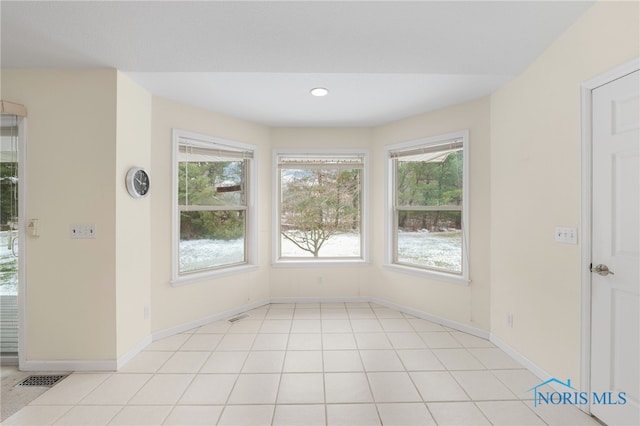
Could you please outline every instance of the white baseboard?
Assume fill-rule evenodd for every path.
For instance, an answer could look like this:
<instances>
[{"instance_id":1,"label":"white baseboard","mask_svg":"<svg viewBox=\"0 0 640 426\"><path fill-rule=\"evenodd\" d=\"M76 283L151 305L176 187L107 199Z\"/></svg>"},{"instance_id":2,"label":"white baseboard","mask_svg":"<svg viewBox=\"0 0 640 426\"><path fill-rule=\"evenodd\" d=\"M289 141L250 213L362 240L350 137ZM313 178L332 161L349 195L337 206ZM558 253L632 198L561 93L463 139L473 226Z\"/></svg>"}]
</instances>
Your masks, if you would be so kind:
<instances>
[{"instance_id":1,"label":"white baseboard","mask_svg":"<svg viewBox=\"0 0 640 426\"><path fill-rule=\"evenodd\" d=\"M67 360L45 361L28 360L20 363L19 369L22 371L40 371L63 372L89 372L116 371L117 367L117 362L114 360Z\"/></svg>"},{"instance_id":2,"label":"white baseboard","mask_svg":"<svg viewBox=\"0 0 640 426\"><path fill-rule=\"evenodd\" d=\"M539 378L542 384L543 383L555 377L553 376L524 356L501 339L493 334L491 334L489 340L499 348L517 361L533 374ZM546 384L556 391L562 393L567 389L554 381ZM588 415L591 415L590 409L590 405L583 405L575 407ZM565 377L555 378L561 381L569 379ZM581 383L581 388L585 387Z\"/></svg>"},{"instance_id":3,"label":"white baseboard","mask_svg":"<svg viewBox=\"0 0 640 426\"><path fill-rule=\"evenodd\" d=\"M152 336L148 335L142 340L128 351L128 352L118 358L117 363L117 368L118 370L123 366L129 361L137 355L147 346L152 342Z\"/></svg>"},{"instance_id":4,"label":"white baseboard","mask_svg":"<svg viewBox=\"0 0 640 426\"><path fill-rule=\"evenodd\" d=\"M382 299L372 297L368 299L374 303L388 307L410 315L436 323L453 329L485 339L489 339L490 334L488 331L461 323L435 315L429 314L420 310L401 305Z\"/></svg>"},{"instance_id":5,"label":"white baseboard","mask_svg":"<svg viewBox=\"0 0 640 426\"><path fill-rule=\"evenodd\" d=\"M272 297L269 302L272 304L303 303L354 303L369 302L371 298L364 296L350 296L348 297Z\"/></svg>"},{"instance_id":6,"label":"white baseboard","mask_svg":"<svg viewBox=\"0 0 640 426\"><path fill-rule=\"evenodd\" d=\"M521 364L536 376L543 382L552 378L552 376L533 362L521 354L516 350L510 346L500 338L493 334L490 334L489 340L499 348ZM548 383L551 387L562 392L565 390L559 387L560 386L554 383ZM566 378L559 378L560 380L564 380Z\"/></svg>"},{"instance_id":7,"label":"white baseboard","mask_svg":"<svg viewBox=\"0 0 640 426\"><path fill-rule=\"evenodd\" d=\"M270 303L270 299L266 299L254 302L221 312L193 321L152 333L152 341L154 341L191 330L192 329L197 328L212 322L226 319L235 315L266 305Z\"/></svg>"}]
</instances>

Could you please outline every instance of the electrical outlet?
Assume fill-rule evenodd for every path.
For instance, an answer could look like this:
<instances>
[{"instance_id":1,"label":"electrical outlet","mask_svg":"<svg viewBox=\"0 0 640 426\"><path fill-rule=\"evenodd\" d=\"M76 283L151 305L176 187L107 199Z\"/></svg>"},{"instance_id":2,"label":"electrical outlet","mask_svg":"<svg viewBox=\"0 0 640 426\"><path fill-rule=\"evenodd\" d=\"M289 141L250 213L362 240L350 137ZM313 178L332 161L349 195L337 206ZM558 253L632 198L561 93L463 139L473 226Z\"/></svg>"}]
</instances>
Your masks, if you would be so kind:
<instances>
[{"instance_id":1,"label":"electrical outlet","mask_svg":"<svg viewBox=\"0 0 640 426\"><path fill-rule=\"evenodd\" d=\"M149 319L150 317L150 307L149 305L145 305L144 308L144 319Z\"/></svg>"},{"instance_id":2,"label":"electrical outlet","mask_svg":"<svg viewBox=\"0 0 640 426\"><path fill-rule=\"evenodd\" d=\"M560 243L569 244L577 244L577 228L569 227L555 227L555 241Z\"/></svg>"},{"instance_id":3,"label":"electrical outlet","mask_svg":"<svg viewBox=\"0 0 640 426\"><path fill-rule=\"evenodd\" d=\"M513 328L513 314L510 312L508 312L506 317L506 321L507 325L509 328Z\"/></svg>"}]
</instances>

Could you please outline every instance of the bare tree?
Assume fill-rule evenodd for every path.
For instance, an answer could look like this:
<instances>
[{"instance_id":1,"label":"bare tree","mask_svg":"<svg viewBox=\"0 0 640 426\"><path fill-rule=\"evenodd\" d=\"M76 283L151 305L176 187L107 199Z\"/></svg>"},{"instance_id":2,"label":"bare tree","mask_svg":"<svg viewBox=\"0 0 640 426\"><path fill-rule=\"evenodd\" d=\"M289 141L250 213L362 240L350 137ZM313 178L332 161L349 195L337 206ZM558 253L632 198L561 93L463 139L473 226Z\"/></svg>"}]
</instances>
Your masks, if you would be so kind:
<instances>
[{"instance_id":1,"label":"bare tree","mask_svg":"<svg viewBox=\"0 0 640 426\"><path fill-rule=\"evenodd\" d=\"M310 253L315 257L319 256L320 249L332 236L338 233L352 231L359 225L359 203L360 197L359 170L310 170L298 177L288 180L283 186L282 192L281 233L284 238L290 241L299 248Z\"/></svg>"}]
</instances>

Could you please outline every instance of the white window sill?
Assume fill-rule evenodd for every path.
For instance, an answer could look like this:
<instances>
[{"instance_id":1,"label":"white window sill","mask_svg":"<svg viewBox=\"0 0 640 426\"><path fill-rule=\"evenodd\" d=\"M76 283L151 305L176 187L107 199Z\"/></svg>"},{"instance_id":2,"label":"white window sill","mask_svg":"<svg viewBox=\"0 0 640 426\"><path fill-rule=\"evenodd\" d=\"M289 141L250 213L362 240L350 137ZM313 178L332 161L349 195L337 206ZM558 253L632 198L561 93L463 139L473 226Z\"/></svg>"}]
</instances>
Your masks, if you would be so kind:
<instances>
[{"instance_id":1,"label":"white window sill","mask_svg":"<svg viewBox=\"0 0 640 426\"><path fill-rule=\"evenodd\" d=\"M188 274L174 278L170 282L171 286L174 287L191 284L237 274L251 272L258 269L258 265L252 264L242 264L244 265L233 266L219 269Z\"/></svg>"},{"instance_id":2,"label":"white window sill","mask_svg":"<svg viewBox=\"0 0 640 426\"><path fill-rule=\"evenodd\" d=\"M317 259L313 260L281 259L273 262L272 265L275 268L304 268L317 267L321 268L326 267L359 267L366 266L370 263L363 259Z\"/></svg>"},{"instance_id":3,"label":"white window sill","mask_svg":"<svg viewBox=\"0 0 640 426\"><path fill-rule=\"evenodd\" d=\"M459 285L469 286L471 280L463 276L451 274L407 266L394 264L385 264L383 268L393 271L427 278L432 280L450 282Z\"/></svg>"}]
</instances>

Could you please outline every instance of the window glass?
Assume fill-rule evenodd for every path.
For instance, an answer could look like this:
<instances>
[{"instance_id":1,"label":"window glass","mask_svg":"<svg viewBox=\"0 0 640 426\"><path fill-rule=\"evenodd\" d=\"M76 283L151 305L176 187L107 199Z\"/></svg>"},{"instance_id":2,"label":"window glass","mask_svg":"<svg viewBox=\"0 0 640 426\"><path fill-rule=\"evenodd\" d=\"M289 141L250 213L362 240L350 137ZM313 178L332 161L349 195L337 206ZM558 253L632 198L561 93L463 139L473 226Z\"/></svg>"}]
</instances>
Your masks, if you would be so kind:
<instances>
[{"instance_id":1,"label":"window glass","mask_svg":"<svg viewBox=\"0 0 640 426\"><path fill-rule=\"evenodd\" d=\"M360 155L314 155L278 155L279 191L278 204L279 210L279 254L281 259L346 258L362 259L363 255L362 222L362 202L364 157Z\"/></svg>"},{"instance_id":2,"label":"window glass","mask_svg":"<svg viewBox=\"0 0 640 426\"><path fill-rule=\"evenodd\" d=\"M441 211L431 212L399 211L399 217L396 237L397 245L397 262L399 263L434 269L440 269L459 274L462 272L462 232L460 211Z\"/></svg>"},{"instance_id":3,"label":"window glass","mask_svg":"<svg viewBox=\"0 0 640 426\"><path fill-rule=\"evenodd\" d=\"M463 275L465 266L466 230L464 226L465 211L465 156L462 138L421 144L416 144L400 149L391 149L389 153L392 175L392 239L392 263L396 264L458 275Z\"/></svg>"},{"instance_id":4,"label":"window glass","mask_svg":"<svg viewBox=\"0 0 640 426\"><path fill-rule=\"evenodd\" d=\"M184 137L177 137L177 165L177 215L178 241L177 255L178 275L210 270L247 263L247 233L249 209L248 198L248 175L253 155L252 151L236 147L230 142L226 145L205 140L195 140Z\"/></svg>"}]
</instances>

